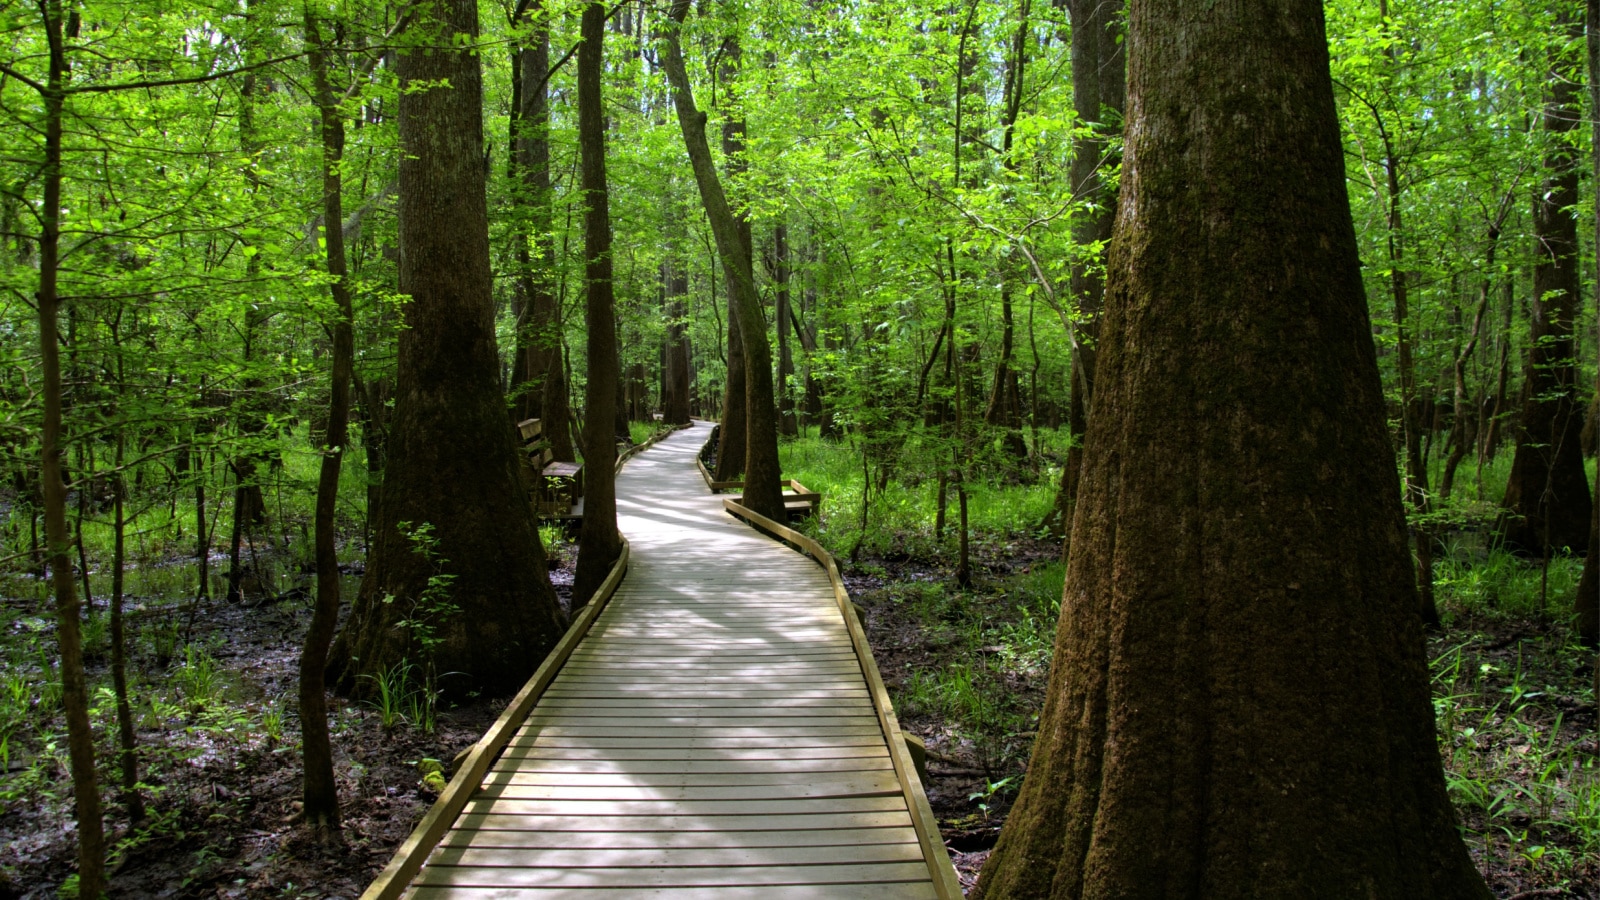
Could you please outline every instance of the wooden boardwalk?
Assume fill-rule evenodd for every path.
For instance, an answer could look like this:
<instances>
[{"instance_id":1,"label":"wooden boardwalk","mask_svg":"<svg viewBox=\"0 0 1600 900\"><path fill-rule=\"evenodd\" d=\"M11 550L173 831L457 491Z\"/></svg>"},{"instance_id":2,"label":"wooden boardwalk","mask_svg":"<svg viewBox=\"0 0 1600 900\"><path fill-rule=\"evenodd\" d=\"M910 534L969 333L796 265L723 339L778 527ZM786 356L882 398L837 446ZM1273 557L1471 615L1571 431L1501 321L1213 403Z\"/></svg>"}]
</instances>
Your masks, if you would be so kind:
<instances>
[{"instance_id":1,"label":"wooden boardwalk","mask_svg":"<svg viewBox=\"0 0 1600 900\"><path fill-rule=\"evenodd\" d=\"M699 423L632 459L618 476L619 524L631 547L626 577L556 673L406 892L415 898L873 898L957 898L960 892L883 693L858 625L846 619L828 569L731 517L701 479L694 459L710 427ZM382 895L398 896L403 880Z\"/></svg>"}]
</instances>

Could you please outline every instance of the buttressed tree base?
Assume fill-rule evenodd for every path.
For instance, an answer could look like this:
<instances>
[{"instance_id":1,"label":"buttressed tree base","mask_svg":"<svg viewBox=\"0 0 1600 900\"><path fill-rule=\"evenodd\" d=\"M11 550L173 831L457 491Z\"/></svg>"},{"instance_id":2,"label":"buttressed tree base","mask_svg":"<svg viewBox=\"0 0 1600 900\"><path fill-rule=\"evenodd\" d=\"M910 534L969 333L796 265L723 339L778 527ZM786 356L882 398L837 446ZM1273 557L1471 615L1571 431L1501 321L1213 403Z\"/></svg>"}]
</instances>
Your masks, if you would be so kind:
<instances>
[{"instance_id":1,"label":"buttressed tree base","mask_svg":"<svg viewBox=\"0 0 1600 900\"><path fill-rule=\"evenodd\" d=\"M1049 690L1026 782L975 893L986 900L1005 898L1488 898L1458 833L1438 757L1416 593L1346 190L1321 6L1317 0L1134 0L1129 29L1129 118L1119 213L1111 249L1095 391Z\"/></svg>"}]
</instances>

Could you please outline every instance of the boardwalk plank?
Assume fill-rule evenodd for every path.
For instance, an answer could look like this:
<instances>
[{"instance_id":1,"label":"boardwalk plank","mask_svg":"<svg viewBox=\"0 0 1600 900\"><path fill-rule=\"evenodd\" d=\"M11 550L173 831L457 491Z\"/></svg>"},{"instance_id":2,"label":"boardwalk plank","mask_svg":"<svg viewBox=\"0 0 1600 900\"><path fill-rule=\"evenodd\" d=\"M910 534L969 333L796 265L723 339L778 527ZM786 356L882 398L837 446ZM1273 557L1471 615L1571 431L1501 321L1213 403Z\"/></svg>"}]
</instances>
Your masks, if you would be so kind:
<instances>
[{"instance_id":1,"label":"boardwalk plank","mask_svg":"<svg viewBox=\"0 0 1600 900\"><path fill-rule=\"evenodd\" d=\"M774 867L760 866L635 869L627 868L597 869L543 869L436 865L427 867L416 882L420 885L491 887L606 887L627 886L650 887L694 887L720 885L809 885L890 883L911 881L926 875L926 865L920 859L912 863L884 863Z\"/></svg>"},{"instance_id":2,"label":"boardwalk plank","mask_svg":"<svg viewBox=\"0 0 1600 900\"><path fill-rule=\"evenodd\" d=\"M777 772L793 772L802 771L816 773L835 771L893 770L889 756L871 756L774 758L780 751L769 751L768 759L700 759L696 760L620 759L550 759L546 757L513 755L509 751L504 759L520 759L516 765L519 770L531 772L616 773L682 773L689 774Z\"/></svg>"},{"instance_id":3,"label":"boardwalk plank","mask_svg":"<svg viewBox=\"0 0 1600 900\"><path fill-rule=\"evenodd\" d=\"M780 848L807 846L856 846L870 844L915 844L914 836L900 827L803 829L801 830L690 831L564 831L494 830L455 831L440 844L447 847L569 850L573 849L630 850Z\"/></svg>"},{"instance_id":4,"label":"boardwalk plank","mask_svg":"<svg viewBox=\"0 0 1600 900\"><path fill-rule=\"evenodd\" d=\"M704 886L669 888L615 887L605 888L530 887L512 888L419 887L414 895L417 900L928 900L936 896L931 883L902 883L861 885L743 886L718 887Z\"/></svg>"},{"instance_id":5,"label":"boardwalk plank","mask_svg":"<svg viewBox=\"0 0 1600 900\"><path fill-rule=\"evenodd\" d=\"M435 865L561 869L566 868L670 868L693 867L795 866L854 863L919 862L922 858L920 845L912 843L765 847L761 848L723 848L578 849L558 848L553 849L456 847L441 848L431 860Z\"/></svg>"}]
</instances>

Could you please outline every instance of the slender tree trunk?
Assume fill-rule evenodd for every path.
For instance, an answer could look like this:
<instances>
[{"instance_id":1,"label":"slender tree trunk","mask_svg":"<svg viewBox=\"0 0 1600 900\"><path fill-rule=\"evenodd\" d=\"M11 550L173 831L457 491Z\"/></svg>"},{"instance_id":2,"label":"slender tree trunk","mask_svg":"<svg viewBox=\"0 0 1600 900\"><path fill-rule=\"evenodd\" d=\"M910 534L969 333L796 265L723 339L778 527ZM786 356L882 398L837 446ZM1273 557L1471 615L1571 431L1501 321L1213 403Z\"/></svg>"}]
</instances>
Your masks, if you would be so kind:
<instances>
[{"instance_id":1,"label":"slender tree trunk","mask_svg":"<svg viewBox=\"0 0 1600 900\"><path fill-rule=\"evenodd\" d=\"M398 56L400 165L399 180L400 290L409 295L398 345L396 396L388 439L385 478L365 576L347 624L333 647L329 672L346 691L367 690L361 674L375 674L403 661L444 674L437 685L446 699L509 693L521 686L559 637L563 627L532 511L525 498L515 432L508 422L495 336L482 133L482 83L476 51L477 5L469 0L419 5L412 33L427 35L432 46L404 51ZM429 601L430 580L443 573L453 577L446 602ZM430 554L419 553L412 536L426 524L435 539Z\"/></svg>"},{"instance_id":2,"label":"slender tree trunk","mask_svg":"<svg viewBox=\"0 0 1600 900\"><path fill-rule=\"evenodd\" d=\"M1574 603L1579 639L1589 649L1600 648L1600 468L1598 466L1586 555ZM1600 148L1600 0L1586 0L1586 40L1590 118L1592 147ZM1600 239L1600 193L1595 193L1592 220L1595 235ZM1600 184L1600 150L1591 153L1593 183ZM1596 320L1600 325L1600 280L1596 281L1595 291L1597 315ZM1600 398L1600 372L1597 372L1596 396ZM1597 254L1596 267L1600 273L1600 254ZM1595 677L1600 681L1600 670Z\"/></svg>"},{"instance_id":3,"label":"slender tree trunk","mask_svg":"<svg viewBox=\"0 0 1600 900\"><path fill-rule=\"evenodd\" d=\"M1012 361L1015 333L1010 272L1005 260L1001 260L999 266L1002 332L1000 358L996 365L995 376L984 418L987 425L1001 430L1003 450L1008 457L1023 461L1028 455L1028 448L1021 431L1021 412ZM1001 161L1008 171L1017 172L1018 166L1012 152L1016 120L1020 114L1026 79L1030 30L1031 0L1019 0L1017 29L1010 50L1010 60L1007 67L1001 119Z\"/></svg>"},{"instance_id":4,"label":"slender tree trunk","mask_svg":"<svg viewBox=\"0 0 1600 900\"><path fill-rule=\"evenodd\" d=\"M56 605L60 670L78 834L79 897L98 898L105 892L104 860L105 848L101 802L96 778L94 740L90 725L80 626L81 609L68 553L71 545L66 512L66 490L62 472L62 389L58 316L61 305L57 290L63 172L62 140L67 68L63 32L64 18L60 0L45 0L41 5L48 45L48 82L42 94L45 116L43 193L40 211L38 310L43 410L40 471L48 561Z\"/></svg>"},{"instance_id":5,"label":"slender tree trunk","mask_svg":"<svg viewBox=\"0 0 1600 900\"><path fill-rule=\"evenodd\" d=\"M1440 483L1440 496L1448 500L1453 490L1455 472L1471 447L1477 443L1477 417L1468 411L1482 408L1480 403L1473 402L1467 383L1467 364L1472 358L1480 341L1484 319L1487 312L1493 289L1492 277L1498 243L1505 217L1509 213L1514 193L1508 193L1495 220L1488 227L1484 277L1480 281L1478 298L1466 344L1455 354L1452 369L1454 416L1450 441L1451 452L1446 460Z\"/></svg>"},{"instance_id":6,"label":"slender tree trunk","mask_svg":"<svg viewBox=\"0 0 1600 900\"><path fill-rule=\"evenodd\" d=\"M700 193L725 271L732 280L731 298L744 347L745 363L746 444L743 503L755 513L781 521L786 513L781 494L772 367L759 295L753 280L750 243L728 203L712 161L705 131L706 116L696 108L681 50L680 32L689 7L689 0L674 0L665 33L662 63L671 84L675 106Z\"/></svg>"},{"instance_id":7,"label":"slender tree trunk","mask_svg":"<svg viewBox=\"0 0 1600 900\"><path fill-rule=\"evenodd\" d=\"M689 425L691 416L690 409L691 376L690 371L690 348L686 326L689 285L686 261L680 252L675 252L662 262L662 276L665 304L665 314L668 320L663 397L663 421L670 425Z\"/></svg>"},{"instance_id":8,"label":"slender tree trunk","mask_svg":"<svg viewBox=\"0 0 1600 900\"><path fill-rule=\"evenodd\" d=\"M205 457L199 446L198 438L202 432L201 426L197 425L194 431L196 445L188 451L191 456L191 472L194 478L195 517L196 527L196 556L198 564L198 576L197 599L210 599L209 549L212 537L207 527L206 512L207 507L206 486L207 467ZM204 403L204 379L202 378L201 399Z\"/></svg>"},{"instance_id":9,"label":"slender tree trunk","mask_svg":"<svg viewBox=\"0 0 1600 900\"><path fill-rule=\"evenodd\" d=\"M1074 142L1070 174L1075 195L1093 204L1093 212L1074 219L1073 236L1079 247L1110 241L1117 197L1108 189L1104 172L1114 161L1107 158L1109 136L1119 131L1126 97L1126 71L1123 30L1125 0L1067 0L1072 30L1071 56L1074 107L1078 122L1093 124L1089 132ZM1104 288L1100 267L1085 259L1072 264L1069 282L1072 299L1083 316L1070 365L1068 426L1073 442L1067 453L1054 508L1046 523L1063 536L1070 530L1083 456L1083 439L1095 385L1098 323Z\"/></svg>"},{"instance_id":10,"label":"slender tree trunk","mask_svg":"<svg viewBox=\"0 0 1600 900\"><path fill-rule=\"evenodd\" d=\"M585 493L578 562L572 597L574 610L586 603L605 578L621 550L621 536L617 529L615 487L615 423L619 382L619 365L613 291L613 268L605 157L605 125L602 99L603 47L606 13L604 4L597 0L584 6L578 64L579 141L582 160L582 186L585 198L586 324L588 339L588 365L584 429Z\"/></svg>"},{"instance_id":11,"label":"slender tree trunk","mask_svg":"<svg viewBox=\"0 0 1600 900\"><path fill-rule=\"evenodd\" d=\"M1400 162L1385 130L1386 216L1390 285L1397 331L1397 362L1401 393L1402 450L1405 465L1404 496L1413 513L1426 517L1432 510L1426 462L1422 447L1421 405L1417 394L1412 332L1409 314L1409 284L1404 266L1404 240L1401 212ZM1440 624L1433 588L1433 546L1431 529L1423 523L1410 529L1415 539L1420 614L1425 625L1431 628Z\"/></svg>"},{"instance_id":12,"label":"slender tree trunk","mask_svg":"<svg viewBox=\"0 0 1600 900\"><path fill-rule=\"evenodd\" d=\"M314 513L314 542L317 578L315 602L301 657L299 671L299 710L304 768L302 817L307 826L328 835L340 827L340 812L327 719L326 661L337 623L340 595L335 516L343 453L347 445L353 353L353 312L343 231L341 167L345 141L345 125L329 80L329 62L317 20L307 7L304 24L311 72L320 119L323 173L322 186L323 234L330 293L335 306L328 420L321 457Z\"/></svg>"},{"instance_id":13,"label":"slender tree trunk","mask_svg":"<svg viewBox=\"0 0 1600 900\"><path fill-rule=\"evenodd\" d=\"M1516 452L1503 503L1506 512L1500 524L1501 538L1508 547L1540 557L1565 550L1574 552L1587 548L1592 506L1581 450L1583 405L1578 394L1578 370L1574 332L1580 292L1577 219L1579 169L1574 149L1566 139L1581 119L1576 64L1559 56L1551 60L1541 124L1549 139L1544 161L1545 182L1536 195L1533 213L1536 259L1531 307L1533 319ZM1570 38L1580 37L1582 21L1563 12L1559 26Z\"/></svg>"},{"instance_id":14,"label":"slender tree trunk","mask_svg":"<svg viewBox=\"0 0 1600 900\"><path fill-rule=\"evenodd\" d=\"M555 460L574 461L576 457L570 423L570 408L561 342L559 302L549 278L555 267L554 249L549 238L553 217L549 143L549 106L546 80L550 64L548 27L540 2L532 2L524 15L531 32L525 45L514 50L515 114L512 121L514 151L511 155L514 180L521 183L519 199L525 210L518 220L523 226L515 245L518 273L514 286L520 312L512 380L523 387L516 409L518 419L541 418L543 435Z\"/></svg>"},{"instance_id":15,"label":"slender tree trunk","mask_svg":"<svg viewBox=\"0 0 1600 900\"><path fill-rule=\"evenodd\" d=\"M1319 0L1133 0L1129 22L1129 123L1119 218L1111 249L1096 382L1052 672L1026 781L974 894L982 899L1262 897L1487 900L1490 895L1462 843L1443 778L1400 493L1364 296Z\"/></svg>"},{"instance_id":16,"label":"slender tree trunk","mask_svg":"<svg viewBox=\"0 0 1600 900\"><path fill-rule=\"evenodd\" d=\"M1486 427L1482 431L1477 462L1478 500L1484 499L1483 466L1494 458L1502 440L1503 429L1502 424L1507 414L1510 365L1511 332L1515 306L1514 280L1507 274L1502 279L1501 287L1502 301L1500 328L1498 332L1496 375L1496 389Z\"/></svg>"},{"instance_id":17,"label":"slender tree trunk","mask_svg":"<svg viewBox=\"0 0 1600 900\"><path fill-rule=\"evenodd\" d=\"M121 779L121 801L131 823L141 823L145 817L143 798L138 789L138 769L136 735L131 709L126 660L126 641L123 604L126 551L126 480L122 471L125 455L125 435L119 430L116 442L113 484L113 519L114 535L110 613L111 665L118 731L118 762Z\"/></svg>"},{"instance_id":18,"label":"slender tree trunk","mask_svg":"<svg viewBox=\"0 0 1600 900\"><path fill-rule=\"evenodd\" d=\"M780 221L774 225L773 242L775 311L774 320L778 346L777 379L779 426L781 435L792 437L798 435L798 423L790 383L794 370L788 334L791 315L791 281L790 258L787 225Z\"/></svg>"}]
</instances>

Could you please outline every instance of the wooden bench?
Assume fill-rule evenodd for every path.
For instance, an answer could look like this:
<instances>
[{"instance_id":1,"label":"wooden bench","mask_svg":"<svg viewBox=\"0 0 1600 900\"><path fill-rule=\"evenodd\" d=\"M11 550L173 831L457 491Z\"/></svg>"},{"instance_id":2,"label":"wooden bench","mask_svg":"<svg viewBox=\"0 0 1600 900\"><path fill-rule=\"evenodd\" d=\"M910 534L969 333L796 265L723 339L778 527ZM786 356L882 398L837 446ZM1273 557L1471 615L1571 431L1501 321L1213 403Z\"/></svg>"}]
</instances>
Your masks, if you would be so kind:
<instances>
[{"instance_id":1,"label":"wooden bench","mask_svg":"<svg viewBox=\"0 0 1600 900\"><path fill-rule=\"evenodd\" d=\"M780 479L782 493L787 517L790 521L797 521L816 515L822 501L822 494L807 488L795 479ZM723 489L733 488L742 489L744 485L743 481L735 482L716 482L717 487L713 489L713 493L719 493ZM744 499L742 495L728 498L734 502L743 505Z\"/></svg>"},{"instance_id":2,"label":"wooden bench","mask_svg":"<svg viewBox=\"0 0 1600 900\"><path fill-rule=\"evenodd\" d=\"M784 499L786 514L790 521L800 520L818 514L823 494L807 488L797 480L779 477ZM716 481L704 462L705 451L717 441L721 426L714 426L705 445L696 457L696 464L708 489L714 494L729 490L743 490L744 480ZM731 498L736 503L743 504L743 496Z\"/></svg>"},{"instance_id":3,"label":"wooden bench","mask_svg":"<svg viewBox=\"0 0 1600 900\"><path fill-rule=\"evenodd\" d=\"M528 419L517 424L524 451L522 457L526 479L530 487L530 498L536 517L548 519L564 519L581 518L583 502L583 477L581 464L554 460L549 442L543 438L541 419Z\"/></svg>"}]
</instances>

